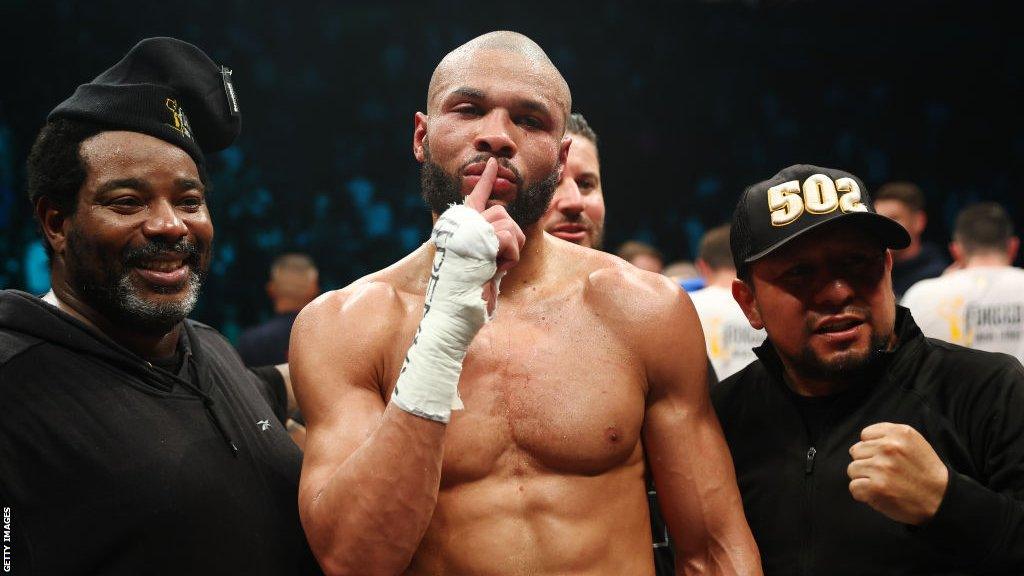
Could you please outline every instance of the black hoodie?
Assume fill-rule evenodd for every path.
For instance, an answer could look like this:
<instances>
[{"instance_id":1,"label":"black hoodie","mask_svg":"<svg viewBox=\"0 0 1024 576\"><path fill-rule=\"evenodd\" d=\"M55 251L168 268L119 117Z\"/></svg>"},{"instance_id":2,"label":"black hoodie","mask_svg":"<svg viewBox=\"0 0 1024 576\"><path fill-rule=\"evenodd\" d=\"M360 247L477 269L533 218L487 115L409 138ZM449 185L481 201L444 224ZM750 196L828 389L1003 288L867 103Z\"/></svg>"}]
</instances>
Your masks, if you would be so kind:
<instances>
[{"instance_id":1,"label":"black hoodie","mask_svg":"<svg viewBox=\"0 0 1024 576\"><path fill-rule=\"evenodd\" d=\"M268 574L301 574L317 572L297 515L297 487L301 456L260 391L261 383L242 363L230 345L213 328L188 320L183 324L188 380L156 367L54 307L27 293L0 290L0 497L5 533L3 567L15 574Z\"/></svg>"},{"instance_id":2,"label":"black hoodie","mask_svg":"<svg viewBox=\"0 0 1024 576\"><path fill-rule=\"evenodd\" d=\"M711 394L732 454L747 519L760 549L766 576L816 575L845 576L923 574L1024 574L1024 367L1012 356L967 349L923 336L906 308L898 307L896 324L897 348L885 353L879 369L858 385L834 397L815 425L806 406L784 383L782 363L769 340L755 350L759 359L719 384ZM935 517L921 527L911 527L891 520L850 495L847 468L852 460L849 450L865 427L880 422L905 423L920 432L948 467L949 485Z\"/></svg>"}]
</instances>

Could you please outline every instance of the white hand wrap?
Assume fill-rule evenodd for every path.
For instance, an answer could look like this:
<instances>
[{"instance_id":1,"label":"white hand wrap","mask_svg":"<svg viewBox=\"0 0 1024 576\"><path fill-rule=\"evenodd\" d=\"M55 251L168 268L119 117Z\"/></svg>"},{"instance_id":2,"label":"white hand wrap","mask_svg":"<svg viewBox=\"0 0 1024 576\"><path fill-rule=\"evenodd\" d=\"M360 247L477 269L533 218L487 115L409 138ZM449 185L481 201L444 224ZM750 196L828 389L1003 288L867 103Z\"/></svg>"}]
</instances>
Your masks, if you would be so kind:
<instances>
[{"instance_id":1,"label":"white hand wrap","mask_svg":"<svg viewBox=\"0 0 1024 576\"><path fill-rule=\"evenodd\" d=\"M478 212L466 206L456 205L445 211L436 222L431 236L436 248L431 276L427 289L422 320L407 354L391 400L399 408L418 416L446 423L450 420L451 410L463 408L458 392L458 384L465 355L470 343L487 319L486 305L482 297L482 287L495 276L499 243L493 228Z\"/></svg>"}]
</instances>

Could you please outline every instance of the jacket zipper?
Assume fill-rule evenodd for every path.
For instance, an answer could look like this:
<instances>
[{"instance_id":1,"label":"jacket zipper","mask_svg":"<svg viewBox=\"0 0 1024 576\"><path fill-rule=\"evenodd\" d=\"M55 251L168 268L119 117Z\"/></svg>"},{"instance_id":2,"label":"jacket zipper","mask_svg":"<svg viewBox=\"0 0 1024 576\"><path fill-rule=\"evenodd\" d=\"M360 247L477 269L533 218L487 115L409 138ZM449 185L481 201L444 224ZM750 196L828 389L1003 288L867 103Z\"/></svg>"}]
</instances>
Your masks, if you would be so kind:
<instances>
[{"instance_id":1,"label":"jacket zipper","mask_svg":"<svg viewBox=\"0 0 1024 576\"><path fill-rule=\"evenodd\" d=\"M814 519L812 506L814 486L813 481L813 471L817 450L814 446L810 446L805 453L804 458L804 498L803 507L805 516L802 523L804 530L800 555L800 563L798 571L800 575L811 575L811 564L810 551L813 547L812 542L814 531L813 521Z\"/></svg>"}]
</instances>

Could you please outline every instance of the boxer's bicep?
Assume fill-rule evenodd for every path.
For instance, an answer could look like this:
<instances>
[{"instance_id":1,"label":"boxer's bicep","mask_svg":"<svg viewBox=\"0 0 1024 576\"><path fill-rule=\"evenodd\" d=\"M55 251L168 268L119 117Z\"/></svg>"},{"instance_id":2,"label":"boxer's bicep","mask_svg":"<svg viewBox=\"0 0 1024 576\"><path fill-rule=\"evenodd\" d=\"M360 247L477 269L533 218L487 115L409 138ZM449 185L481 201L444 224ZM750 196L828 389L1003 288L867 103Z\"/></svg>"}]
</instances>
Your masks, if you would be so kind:
<instances>
[{"instance_id":1,"label":"boxer's bicep","mask_svg":"<svg viewBox=\"0 0 1024 576\"><path fill-rule=\"evenodd\" d=\"M314 498L333 473L376 429L386 405L380 393L379 368L375 359L381 357L381 344L390 340L372 337L376 330L366 331L367 327L379 325L383 318L364 318L371 307L347 306L345 296L336 296L335 302L319 302L303 311L295 321L290 344L290 369L295 395L307 424L307 434L302 476L300 480L300 497Z\"/></svg>"},{"instance_id":2,"label":"boxer's bicep","mask_svg":"<svg viewBox=\"0 0 1024 576\"><path fill-rule=\"evenodd\" d=\"M662 513L673 539L680 573L684 573L686 565L711 567L715 566L724 573L759 573L759 556L744 517L730 454L709 397L704 343L699 321L691 303L685 295L678 295L660 313L661 321L646 342L645 353L649 388L644 427L644 444Z\"/></svg>"},{"instance_id":3,"label":"boxer's bicep","mask_svg":"<svg viewBox=\"0 0 1024 576\"><path fill-rule=\"evenodd\" d=\"M424 534L435 505L443 453L444 425L385 404L385 380L396 377L395 359L397 348L406 346L404 335L412 338L407 307L390 285L371 282L364 286L346 289L329 305L307 307L296 321L291 346L291 367L301 410L309 415L306 450L299 490L299 514L313 553L326 572L398 574L407 566Z\"/></svg>"}]
</instances>

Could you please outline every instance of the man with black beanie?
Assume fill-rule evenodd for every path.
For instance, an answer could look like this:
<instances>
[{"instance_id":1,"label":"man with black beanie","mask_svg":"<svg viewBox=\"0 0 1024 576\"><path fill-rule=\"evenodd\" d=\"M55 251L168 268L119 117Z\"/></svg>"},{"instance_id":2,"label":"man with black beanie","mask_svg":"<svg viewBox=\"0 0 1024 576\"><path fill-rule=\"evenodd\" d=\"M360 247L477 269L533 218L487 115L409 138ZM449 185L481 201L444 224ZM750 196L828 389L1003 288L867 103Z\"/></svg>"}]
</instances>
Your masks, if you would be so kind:
<instances>
[{"instance_id":1,"label":"man with black beanie","mask_svg":"<svg viewBox=\"0 0 1024 576\"><path fill-rule=\"evenodd\" d=\"M194 306L210 263L213 229L206 203L205 153L229 147L240 130L239 108L229 69L215 65L198 47L168 37L142 40L121 60L53 109L32 150L28 164L30 196L50 260L52 291L41 298L13 290L0 291L0 493L5 523L5 570L20 574L302 574L318 572L299 524L296 503L300 455L276 417L285 410L285 388L279 378L272 387L245 367L229 343L212 328L186 318Z\"/></svg>"},{"instance_id":2,"label":"man with black beanie","mask_svg":"<svg viewBox=\"0 0 1024 576\"><path fill-rule=\"evenodd\" d=\"M766 575L969 574L1022 574L1024 566L1024 370L1012 356L977 351L924 337L907 309L895 305L892 282L893 251L909 244L908 233L896 222L875 212L864 183L845 171L798 164L746 189L735 211L729 238L738 274L731 291L753 327L767 331L766 342L754 350L758 359L714 388L711 395L731 450L747 519L757 541Z\"/></svg>"}]
</instances>

